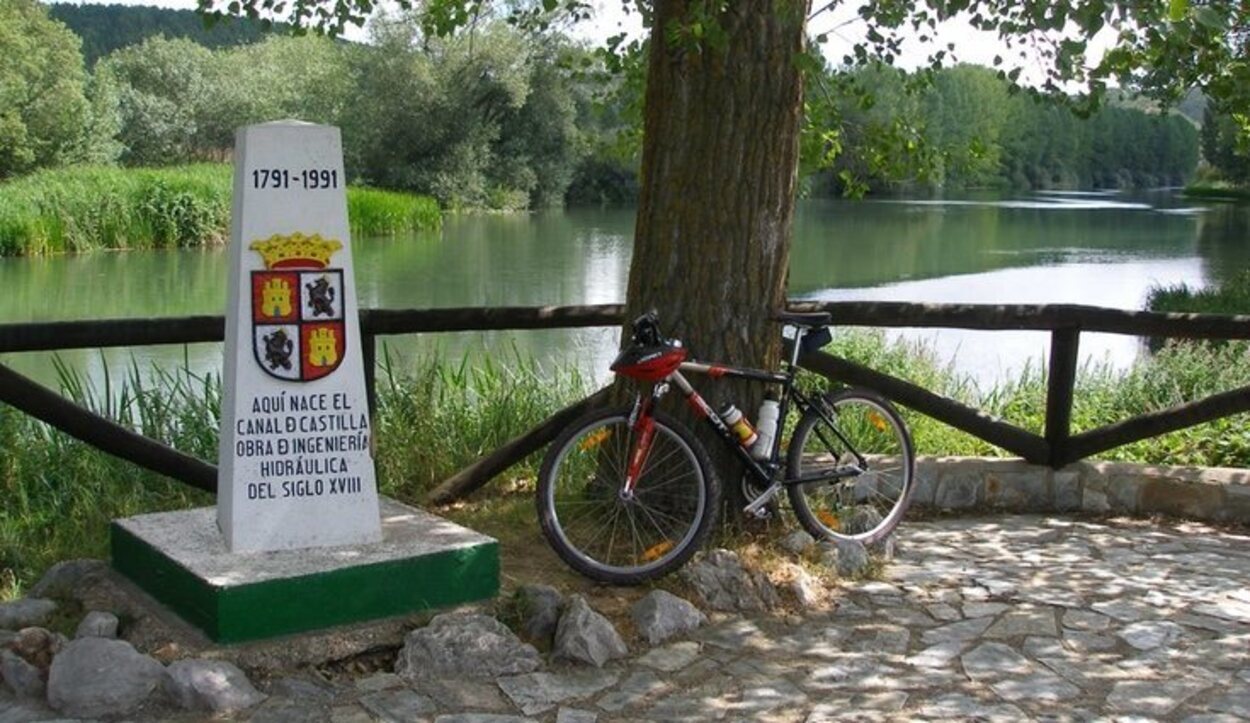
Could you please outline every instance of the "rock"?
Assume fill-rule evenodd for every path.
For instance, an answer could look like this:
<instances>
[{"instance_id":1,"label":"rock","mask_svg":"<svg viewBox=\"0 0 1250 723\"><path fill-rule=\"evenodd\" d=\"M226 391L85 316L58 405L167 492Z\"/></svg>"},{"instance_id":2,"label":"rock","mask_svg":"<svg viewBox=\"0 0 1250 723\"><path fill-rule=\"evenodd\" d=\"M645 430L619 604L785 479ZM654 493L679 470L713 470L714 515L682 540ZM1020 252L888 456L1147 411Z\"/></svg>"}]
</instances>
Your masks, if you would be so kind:
<instances>
[{"instance_id":1,"label":"rock","mask_svg":"<svg viewBox=\"0 0 1250 723\"><path fill-rule=\"evenodd\" d=\"M560 707L557 712L556 723L595 723L597 719L597 713L590 711L572 708Z\"/></svg>"},{"instance_id":2,"label":"rock","mask_svg":"<svg viewBox=\"0 0 1250 723\"><path fill-rule=\"evenodd\" d=\"M295 699L301 699L329 703L335 698L335 691L323 684L300 678L284 677L273 682L269 688L270 694Z\"/></svg>"},{"instance_id":3,"label":"rock","mask_svg":"<svg viewBox=\"0 0 1250 723\"><path fill-rule=\"evenodd\" d=\"M1001 643L983 643L969 652L961 656L961 660L965 674L975 682L980 683L999 679L1007 676L1026 677L1036 672L1034 666L1024 657L1014 649Z\"/></svg>"},{"instance_id":4,"label":"rock","mask_svg":"<svg viewBox=\"0 0 1250 723\"><path fill-rule=\"evenodd\" d=\"M526 715L534 715L542 713L565 701L587 698L618 683L618 675L607 671L582 669L564 673L549 673L543 672L499 678L498 685L513 703Z\"/></svg>"},{"instance_id":5,"label":"rock","mask_svg":"<svg viewBox=\"0 0 1250 723\"><path fill-rule=\"evenodd\" d=\"M65 645L68 641L61 635L38 627L24 628L16 634L8 647L25 660L41 670L46 671L50 666L54 657Z\"/></svg>"},{"instance_id":6,"label":"rock","mask_svg":"<svg viewBox=\"0 0 1250 723\"><path fill-rule=\"evenodd\" d=\"M75 638L95 637L104 638L116 638L119 622L117 616L111 613L102 611L91 611L85 616L76 629Z\"/></svg>"},{"instance_id":7,"label":"rock","mask_svg":"<svg viewBox=\"0 0 1250 723\"><path fill-rule=\"evenodd\" d=\"M857 577L863 574L869 564L869 558L867 550L861 542L854 540L839 540L833 543L822 543L823 550L822 560L826 565L835 569L840 577L851 578Z\"/></svg>"},{"instance_id":8,"label":"rock","mask_svg":"<svg viewBox=\"0 0 1250 723\"><path fill-rule=\"evenodd\" d=\"M29 597L5 603L0 603L0 629L17 630L44 624L57 608L57 604L52 600L34 597Z\"/></svg>"},{"instance_id":9,"label":"rock","mask_svg":"<svg viewBox=\"0 0 1250 723\"><path fill-rule=\"evenodd\" d=\"M776 594L772 587L763 576L752 576L745 570L736 554L725 549L718 549L710 552L683 568L680 573L683 579L694 588L696 593L707 607L715 610L732 611L764 611L774 604Z\"/></svg>"},{"instance_id":10,"label":"rock","mask_svg":"<svg viewBox=\"0 0 1250 723\"><path fill-rule=\"evenodd\" d=\"M191 659L174 662L167 669L163 684L165 692L184 709L225 713L245 710L262 702L267 697L255 689L241 670L227 661Z\"/></svg>"},{"instance_id":11,"label":"rock","mask_svg":"<svg viewBox=\"0 0 1250 723\"><path fill-rule=\"evenodd\" d=\"M448 676L492 677L536 671L541 663L539 653L534 647L519 640L514 633L496 619L482 614L462 613L447 613L436 616L428 626L412 631L406 638L396 664L396 672L406 677L415 678L423 675Z\"/></svg>"},{"instance_id":12,"label":"rock","mask_svg":"<svg viewBox=\"0 0 1250 723\"><path fill-rule=\"evenodd\" d=\"M99 638L86 638L69 643L52 661L48 681L48 701L53 708L67 715L84 718L125 715L143 705L159 687L165 676L165 669L158 661L137 652L128 642Z\"/></svg>"},{"instance_id":13,"label":"rock","mask_svg":"<svg viewBox=\"0 0 1250 723\"><path fill-rule=\"evenodd\" d=\"M334 706L330 709L328 723L374 723L375 719L369 712L360 705L353 703L354 704Z\"/></svg>"},{"instance_id":14,"label":"rock","mask_svg":"<svg viewBox=\"0 0 1250 723\"><path fill-rule=\"evenodd\" d=\"M609 713L618 713L627 708L633 708L649 697L653 697L670 689L671 683L663 681L654 671L645 670L632 672L621 683L598 699L597 704L599 708Z\"/></svg>"},{"instance_id":15,"label":"rock","mask_svg":"<svg viewBox=\"0 0 1250 723\"><path fill-rule=\"evenodd\" d=\"M859 534L871 530L880 525L883 519L878 510L874 507L862 504L854 507L843 518L841 531L845 534Z\"/></svg>"},{"instance_id":16,"label":"rock","mask_svg":"<svg viewBox=\"0 0 1250 723\"><path fill-rule=\"evenodd\" d=\"M521 586L514 595L521 615L521 628L525 635L532 641L550 644L555 634L559 619L565 603L563 595L554 587L534 584Z\"/></svg>"},{"instance_id":17,"label":"rock","mask_svg":"<svg viewBox=\"0 0 1250 723\"><path fill-rule=\"evenodd\" d=\"M968 509L976 506L982 485L981 473L973 472L951 473L940 478L935 494L935 506L942 509Z\"/></svg>"},{"instance_id":18,"label":"rock","mask_svg":"<svg viewBox=\"0 0 1250 723\"><path fill-rule=\"evenodd\" d=\"M674 636L692 631L696 629L707 622L706 616L691 603L666 591L654 590L636 603L631 609L632 617L641 636L653 645L660 643Z\"/></svg>"},{"instance_id":19,"label":"rock","mask_svg":"<svg viewBox=\"0 0 1250 723\"><path fill-rule=\"evenodd\" d=\"M795 555L802 555L806 553L814 547L816 543L815 538L807 532L803 530L796 530L782 539L779 544L781 548Z\"/></svg>"},{"instance_id":20,"label":"rock","mask_svg":"<svg viewBox=\"0 0 1250 723\"><path fill-rule=\"evenodd\" d=\"M671 673L682 669L694 662L699 656L702 647L698 642L690 641L684 641L653 649L637 659L637 664L664 672Z\"/></svg>"},{"instance_id":21,"label":"rock","mask_svg":"<svg viewBox=\"0 0 1250 723\"><path fill-rule=\"evenodd\" d=\"M898 547L895 535L891 534L883 538L872 543L867 546L867 550L871 556L887 561L893 560L898 554Z\"/></svg>"},{"instance_id":22,"label":"rock","mask_svg":"<svg viewBox=\"0 0 1250 723\"><path fill-rule=\"evenodd\" d=\"M616 630L608 620L592 609L581 595L573 595L558 623L553 649L555 657L573 661L584 662L600 667L609 660L626 656L628 648Z\"/></svg>"},{"instance_id":23,"label":"rock","mask_svg":"<svg viewBox=\"0 0 1250 723\"><path fill-rule=\"evenodd\" d=\"M46 571L42 577L30 590L30 596L64 599L78 599L76 593L82 587L93 584L108 573L108 565L104 560L90 559L76 559L56 563Z\"/></svg>"},{"instance_id":24,"label":"rock","mask_svg":"<svg viewBox=\"0 0 1250 723\"><path fill-rule=\"evenodd\" d=\"M804 609L809 608L819 603L823 596L823 591L819 581L799 565L787 564L783 571L787 578L786 587L799 606Z\"/></svg>"},{"instance_id":25,"label":"rock","mask_svg":"<svg viewBox=\"0 0 1250 723\"><path fill-rule=\"evenodd\" d=\"M1107 513L1110 509L1106 493L1103 491L1092 489L1087 487L1083 490L1081 508L1085 513L1100 514Z\"/></svg>"},{"instance_id":26,"label":"rock","mask_svg":"<svg viewBox=\"0 0 1250 723\"><path fill-rule=\"evenodd\" d=\"M1184 635L1184 628L1176 623L1160 620L1138 621L1126 626L1116 634L1130 645L1139 650L1148 650L1154 648L1167 646Z\"/></svg>"},{"instance_id":27,"label":"rock","mask_svg":"<svg viewBox=\"0 0 1250 723\"><path fill-rule=\"evenodd\" d=\"M503 697L500 689L494 680L482 680L462 678L437 678L425 677L414 682L412 687L417 692L432 699L439 709L456 710L509 711L510 707Z\"/></svg>"},{"instance_id":28,"label":"rock","mask_svg":"<svg viewBox=\"0 0 1250 723\"><path fill-rule=\"evenodd\" d=\"M15 653L9 650L0 650L0 678L16 695L19 699L42 700L45 693L45 683L40 670Z\"/></svg>"},{"instance_id":29,"label":"rock","mask_svg":"<svg viewBox=\"0 0 1250 723\"><path fill-rule=\"evenodd\" d=\"M371 692L376 692L393 688L403 687L405 683L404 679L394 673L382 672L378 672L363 678L355 679L354 686L358 691Z\"/></svg>"},{"instance_id":30,"label":"rock","mask_svg":"<svg viewBox=\"0 0 1250 723\"><path fill-rule=\"evenodd\" d=\"M330 723L330 713L324 705L315 702L277 697L271 697L248 715L248 723ZM361 710L367 720L372 721L373 717Z\"/></svg>"},{"instance_id":31,"label":"rock","mask_svg":"<svg viewBox=\"0 0 1250 723\"><path fill-rule=\"evenodd\" d=\"M436 708L434 701L407 688L383 691L362 697L359 702L380 720L387 721L418 721L435 712Z\"/></svg>"},{"instance_id":32,"label":"rock","mask_svg":"<svg viewBox=\"0 0 1250 723\"><path fill-rule=\"evenodd\" d=\"M535 719L521 716L500 714L482 713L454 713L436 716L432 723L538 723Z\"/></svg>"},{"instance_id":33,"label":"rock","mask_svg":"<svg viewBox=\"0 0 1250 723\"><path fill-rule=\"evenodd\" d=\"M1020 636L1044 636L1054 638L1058 633L1053 610L1046 608L1015 608L1004 613L984 634L984 638L1010 638Z\"/></svg>"}]
</instances>

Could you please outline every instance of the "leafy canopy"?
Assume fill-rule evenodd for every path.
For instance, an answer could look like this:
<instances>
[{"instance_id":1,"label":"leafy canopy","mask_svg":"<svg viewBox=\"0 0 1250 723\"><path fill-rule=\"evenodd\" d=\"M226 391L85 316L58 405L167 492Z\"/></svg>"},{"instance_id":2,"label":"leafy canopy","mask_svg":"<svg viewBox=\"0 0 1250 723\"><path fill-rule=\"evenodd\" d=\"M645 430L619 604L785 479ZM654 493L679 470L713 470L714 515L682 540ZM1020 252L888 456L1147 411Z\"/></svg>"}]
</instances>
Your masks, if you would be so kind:
<instances>
[{"instance_id":1,"label":"leafy canopy","mask_svg":"<svg viewBox=\"0 0 1250 723\"><path fill-rule=\"evenodd\" d=\"M857 9L867 28L866 38L842 59L847 66L896 62L905 39L911 38L932 46L928 59L933 68L955 61L956 46L935 47L940 22L960 17L976 28L995 33L1010 51L1007 58L996 58L1005 78L1018 82L1025 66L1037 64L1045 76L1038 91L1059 94L1074 87L1082 88L1078 103L1092 109L1115 83L1169 103L1180 99L1189 88L1201 87L1220 108L1239 117L1244 125L1250 116L1250 65L1246 59L1250 35L1250 5L1239 0L868 0ZM583 21L592 17L590 4L581 0L396 0L401 7L418 10L430 34L447 34L491 16L543 27L561 20ZM243 15L264 20L285 21L321 32L339 35L348 25L360 25L375 10L377 0L197 0L201 10L211 15ZM666 37L691 39L715 46L717 18L733 5L733 0L690 0L686 19L665 31ZM1090 43L1099 33L1112 35L1112 46L1096 63L1089 57ZM640 13L645 25L651 21L653 0L622 0L623 9ZM848 4L847 0L818 1L808 19ZM608 39L609 48L621 46L621 37Z\"/></svg>"}]
</instances>

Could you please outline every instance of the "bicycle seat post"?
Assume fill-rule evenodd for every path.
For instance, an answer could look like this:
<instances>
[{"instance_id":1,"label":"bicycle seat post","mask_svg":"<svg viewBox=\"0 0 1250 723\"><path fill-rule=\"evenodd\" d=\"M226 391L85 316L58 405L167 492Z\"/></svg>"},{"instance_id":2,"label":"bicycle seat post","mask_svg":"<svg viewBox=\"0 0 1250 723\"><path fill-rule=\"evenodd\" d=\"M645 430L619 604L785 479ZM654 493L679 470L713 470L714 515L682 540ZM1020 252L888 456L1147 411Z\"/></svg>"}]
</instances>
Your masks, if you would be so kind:
<instances>
[{"instance_id":1,"label":"bicycle seat post","mask_svg":"<svg viewBox=\"0 0 1250 723\"><path fill-rule=\"evenodd\" d=\"M797 361L801 351L801 346L803 338L809 330L805 326L794 324L795 333L789 361L788 374L793 375L797 366Z\"/></svg>"}]
</instances>

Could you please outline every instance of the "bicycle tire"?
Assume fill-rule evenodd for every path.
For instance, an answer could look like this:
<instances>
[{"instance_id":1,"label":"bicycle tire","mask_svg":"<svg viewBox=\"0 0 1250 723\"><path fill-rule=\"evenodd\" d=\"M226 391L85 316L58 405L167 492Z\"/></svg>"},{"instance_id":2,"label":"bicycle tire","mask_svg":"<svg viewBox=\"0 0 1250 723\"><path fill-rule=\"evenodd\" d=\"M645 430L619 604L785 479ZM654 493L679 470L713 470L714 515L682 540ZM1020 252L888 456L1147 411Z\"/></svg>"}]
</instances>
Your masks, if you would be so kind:
<instances>
[{"instance_id":1,"label":"bicycle tire","mask_svg":"<svg viewBox=\"0 0 1250 723\"><path fill-rule=\"evenodd\" d=\"M903 419L886 399L868 390L846 389L827 395L823 399L842 437L834 433L825 414L817 406L807 410L795 428L787 454L787 473L791 480L818 473L821 467L845 464L855 458L844 448L846 439L865 458L869 466L867 472L832 482L818 482L790 485L787 490L791 505L802 526L817 539L857 540L865 544L877 543L893 532L908 508L915 486L915 454L910 434Z\"/></svg>"},{"instance_id":2,"label":"bicycle tire","mask_svg":"<svg viewBox=\"0 0 1250 723\"><path fill-rule=\"evenodd\" d=\"M683 565L703 543L720 508L720 485L704 449L687 427L662 412L654 412L655 434L651 455L640 474L633 500L625 501L619 497L633 437L628 422L632 407L593 411L570 424L550 446L539 471L536 500L539 521L544 537L560 558L573 569L594 580L619 585L635 585L664 576ZM579 509L580 518L572 518L570 508L598 505L612 510L612 538L623 515L635 539L629 544L634 564L612 559L614 546L609 540L606 551L583 549L591 546L575 526L579 520L596 515L594 510ZM639 540L639 524L658 533L656 541ZM677 513L691 504L687 529L677 529L685 519ZM668 535L664 515L677 521L673 535ZM571 458L575 451L579 459L588 450L595 450L594 461ZM657 481L655 476L675 470L679 475ZM689 488L694 494L686 499L673 493ZM660 513L648 503L669 505L666 513ZM662 487L670 485L675 487L661 494Z\"/></svg>"}]
</instances>

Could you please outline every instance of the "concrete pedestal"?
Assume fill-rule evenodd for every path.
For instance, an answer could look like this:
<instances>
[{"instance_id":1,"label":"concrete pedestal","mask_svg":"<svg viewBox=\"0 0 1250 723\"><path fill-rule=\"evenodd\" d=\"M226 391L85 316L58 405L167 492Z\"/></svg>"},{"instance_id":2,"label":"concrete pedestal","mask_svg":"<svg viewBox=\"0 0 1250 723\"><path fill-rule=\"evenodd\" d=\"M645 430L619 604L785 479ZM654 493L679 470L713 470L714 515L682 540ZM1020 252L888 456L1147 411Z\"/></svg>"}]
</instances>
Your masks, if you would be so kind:
<instances>
[{"instance_id":1,"label":"concrete pedestal","mask_svg":"<svg viewBox=\"0 0 1250 723\"><path fill-rule=\"evenodd\" d=\"M495 597L499 583L498 543L494 539L384 497L380 502L383 540L368 545L230 554L217 524L215 508L148 514L115 521L111 530L112 565L122 574L216 642L229 643L254 640L433 609Z\"/></svg>"}]
</instances>

